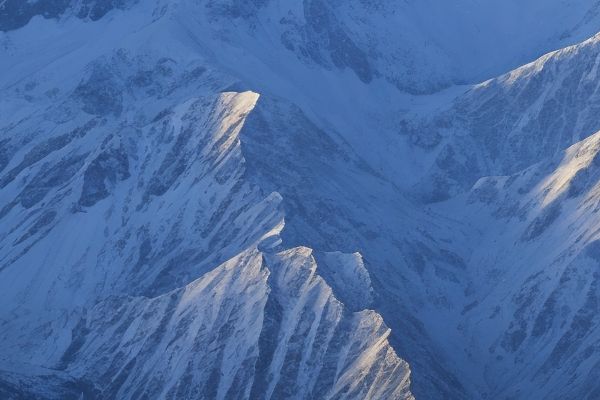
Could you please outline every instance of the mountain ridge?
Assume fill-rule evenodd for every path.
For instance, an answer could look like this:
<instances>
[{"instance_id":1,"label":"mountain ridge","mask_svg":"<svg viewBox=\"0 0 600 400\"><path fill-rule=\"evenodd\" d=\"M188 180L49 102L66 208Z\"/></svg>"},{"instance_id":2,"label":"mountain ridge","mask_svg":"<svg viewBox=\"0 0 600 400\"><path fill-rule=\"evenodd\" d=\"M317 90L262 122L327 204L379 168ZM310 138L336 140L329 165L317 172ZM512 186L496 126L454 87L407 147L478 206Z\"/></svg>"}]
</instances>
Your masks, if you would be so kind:
<instances>
[{"instance_id":1,"label":"mountain ridge","mask_svg":"<svg viewBox=\"0 0 600 400\"><path fill-rule=\"evenodd\" d=\"M161 398L186 398L201 394L208 398L524 398L529 395L551 398L592 398L596 392L592 362L598 335L596 320L595 170L597 37L482 84L446 87L461 80L446 61L439 71L421 68L445 53L412 43L423 38L407 28L406 42L390 43L398 32L392 22L423 6L408 2L398 6L386 1L324 2L231 1L185 2L97 2L111 7L97 19L88 16L34 17L24 26L0 34L0 222L0 312L2 367L0 393L23 387L22 396L90 398L135 398L160 392ZM567 3L551 3L574 23L573 40L595 25L595 1L567 11ZM33 373L7 368L16 360L32 367ZM511 16L513 3L494 6ZM193 359L212 359L212 370ZM527 42L531 53L543 47ZM551 29L540 36L562 36ZM587 11L589 25L578 24ZM408 54L399 68L393 63Z\"/></svg>"}]
</instances>

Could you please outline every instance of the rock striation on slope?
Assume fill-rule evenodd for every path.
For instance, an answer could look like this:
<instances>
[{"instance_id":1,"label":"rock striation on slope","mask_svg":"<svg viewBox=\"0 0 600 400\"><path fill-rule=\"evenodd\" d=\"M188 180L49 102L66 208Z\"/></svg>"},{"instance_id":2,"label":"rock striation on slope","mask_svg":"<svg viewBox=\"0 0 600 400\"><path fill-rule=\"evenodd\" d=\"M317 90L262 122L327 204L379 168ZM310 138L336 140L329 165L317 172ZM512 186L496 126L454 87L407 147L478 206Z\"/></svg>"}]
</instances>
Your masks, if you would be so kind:
<instances>
[{"instance_id":1,"label":"rock striation on slope","mask_svg":"<svg viewBox=\"0 0 600 400\"><path fill-rule=\"evenodd\" d=\"M254 248L247 250L183 288L152 298L110 298L99 303L85 315L74 331L73 344L61 361L66 370L96 384L99 389L99 398L130 398L151 397L173 399L188 398L253 399L288 398L351 399L410 398L407 363L398 358L387 342L389 330L374 311L349 312L334 296L331 289L318 274L318 268L309 248L298 248L277 252L264 253Z\"/></svg>"},{"instance_id":2,"label":"rock striation on slope","mask_svg":"<svg viewBox=\"0 0 600 400\"><path fill-rule=\"evenodd\" d=\"M21 363L24 368L2 367L0 390L19 397L109 399L113 398L316 399L411 399L408 364L398 357L388 342L389 331L380 315L369 309L369 298L348 308L337 300L331 287L319 275L311 249L283 247L279 234L285 228L281 194L262 186L247 167L240 136L247 119L259 102L259 94L229 90L237 82L194 55L168 57L155 49L139 51L137 41L128 48L111 49L100 57L84 48L22 82L17 78L4 89L3 109L14 108L2 121L0 181L0 264L1 284L0 329L2 366ZM328 262L360 270L360 277L349 276L344 280L365 294L372 289L359 255L347 260L341 254L328 256ZM72 56L81 69L70 69L65 77L61 62L68 63Z\"/></svg>"},{"instance_id":3,"label":"rock striation on slope","mask_svg":"<svg viewBox=\"0 0 600 400\"><path fill-rule=\"evenodd\" d=\"M599 102L598 67L600 60L600 36L596 35L585 42L548 54L533 62L499 77L474 86L456 99L448 109L422 122L409 121L405 134L409 134L414 147L434 155L425 176L416 186L417 192L422 194L421 198L428 202L442 201L468 189L482 176L512 174L558 152L596 132L600 127L596 117Z\"/></svg>"},{"instance_id":4,"label":"rock striation on slope","mask_svg":"<svg viewBox=\"0 0 600 400\"><path fill-rule=\"evenodd\" d=\"M482 393L491 398L594 398L598 395L597 374L597 345L599 336L597 316L598 294L597 290L598 190L598 128L594 112L597 96L598 36L581 44L545 56L535 62L494 80L479 85L461 97L437 120L441 131L452 133L441 138L442 147L454 149L450 152L441 152L432 169L442 182L448 182L442 176L458 178L459 188L451 193L450 199L433 206L438 212L451 215L460 220L471 242L465 257L471 284L467 288L465 302L457 327L467 339L464 354L469 363L486 366L481 370L473 370L469 373L473 380L484 382ZM470 175L457 173L467 169L474 173Z\"/></svg>"},{"instance_id":5,"label":"rock striation on slope","mask_svg":"<svg viewBox=\"0 0 600 400\"><path fill-rule=\"evenodd\" d=\"M595 349L600 340L600 332L597 315L598 299L598 219L599 199L598 194L600 137L597 133L554 156L513 175L482 178L469 193L467 200L471 210L479 219L467 218L481 233L484 225L495 227L483 233L471 258L471 264L480 266L474 273L479 284L471 289L471 302L464 310L463 332L470 332L481 351L497 361L486 368L484 375L491 388L489 395L493 397L521 397L531 392L541 397L590 398L597 397L597 359Z\"/></svg>"},{"instance_id":6,"label":"rock striation on slope","mask_svg":"<svg viewBox=\"0 0 600 400\"><path fill-rule=\"evenodd\" d=\"M0 4L0 334L0 395L47 398L267 398L410 398L412 393L424 398L597 398L596 188L598 36L485 83L422 97L401 92L428 93L467 78L456 76L448 44L423 41L433 32L410 31L396 41L398 16L412 20L419 9L442 10L444 20L458 12L451 3L364 1L349 2L211 1L148 1L6 2ZM558 44L563 33L574 40L597 21L598 1L589 0L558 14L562 24L542 29ZM537 15L536 7L565 10L564 2L531 1L521 15ZM517 1L485 2L495 10L511 10Z\"/></svg>"}]
</instances>

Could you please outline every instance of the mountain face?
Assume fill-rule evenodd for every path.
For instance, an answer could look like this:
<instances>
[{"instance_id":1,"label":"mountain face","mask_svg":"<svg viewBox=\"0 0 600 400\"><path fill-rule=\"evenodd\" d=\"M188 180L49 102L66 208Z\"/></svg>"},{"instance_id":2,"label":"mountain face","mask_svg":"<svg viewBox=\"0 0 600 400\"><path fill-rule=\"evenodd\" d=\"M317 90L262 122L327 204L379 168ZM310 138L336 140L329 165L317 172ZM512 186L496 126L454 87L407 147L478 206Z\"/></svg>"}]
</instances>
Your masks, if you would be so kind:
<instances>
[{"instance_id":1,"label":"mountain face","mask_svg":"<svg viewBox=\"0 0 600 400\"><path fill-rule=\"evenodd\" d=\"M473 301L465 311L465 330L481 333L480 348L498 361L484 372L493 383L497 396L518 397L535 390L541 397L594 398L598 395L595 348L598 342L597 311L598 303L597 242L598 178L598 133L556 155L511 176L482 178L469 193L467 202L476 210L480 210L481 222L497 224L497 231L492 235L483 234L481 245L486 246L489 240L495 241L494 249L484 253L480 248L473 253L473 261L482 266L480 287L474 288L471 297ZM567 375L569 384L559 383ZM502 328L491 330L491 324Z\"/></svg>"},{"instance_id":2,"label":"mountain face","mask_svg":"<svg viewBox=\"0 0 600 400\"><path fill-rule=\"evenodd\" d=\"M0 397L12 399L505 399L596 399L600 392L597 381L600 343L599 204L598 68L600 56L600 3L594 0L471 1L463 4L441 1L284 1L274 0L28 1L4 0L0 10Z\"/></svg>"},{"instance_id":3,"label":"mountain face","mask_svg":"<svg viewBox=\"0 0 600 400\"><path fill-rule=\"evenodd\" d=\"M113 9L122 9L132 1L124 0L84 0L80 1L66 0L30 1L25 2L12 0L7 0L2 3L2 8L0 11L0 31L11 31L25 26L33 17L40 16L44 18L58 18L68 14L72 14L82 19L88 19L95 21L101 18Z\"/></svg>"},{"instance_id":4,"label":"mountain face","mask_svg":"<svg viewBox=\"0 0 600 400\"><path fill-rule=\"evenodd\" d=\"M423 194L424 200L439 201L471 187L480 176L512 174L565 149L574 143L596 132L600 127L594 117L598 108L597 62L600 37L595 36L581 44L551 53L532 63L499 77L475 86L463 95L458 97L447 110L420 122L408 121L415 148L420 148L436 154L424 178L416 186Z\"/></svg>"}]
</instances>

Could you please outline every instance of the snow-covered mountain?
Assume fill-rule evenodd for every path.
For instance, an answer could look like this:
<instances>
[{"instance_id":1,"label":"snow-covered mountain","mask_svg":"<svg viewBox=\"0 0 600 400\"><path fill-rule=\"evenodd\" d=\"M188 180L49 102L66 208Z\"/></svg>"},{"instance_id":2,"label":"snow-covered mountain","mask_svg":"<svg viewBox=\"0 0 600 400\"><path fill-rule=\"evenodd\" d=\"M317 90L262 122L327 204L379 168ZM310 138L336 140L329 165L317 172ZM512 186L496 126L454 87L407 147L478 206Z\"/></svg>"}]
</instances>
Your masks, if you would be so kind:
<instances>
[{"instance_id":1,"label":"snow-covered mountain","mask_svg":"<svg viewBox=\"0 0 600 400\"><path fill-rule=\"evenodd\" d=\"M81 399L359 399L596 398L600 338L597 255L598 84L600 5L596 0L417 1L134 0L4 0L0 2L0 392L2 398Z\"/></svg>"},{"instance_id":2,"label":"snow-covered mountain","mask_svg":"<svg viewBox=\"0 0 600 400\"><path fill-rule=\"evenodd\" d=\"M461 329L473 336L479 352L496 360L485 369L484 374L496 397L519 397L534 392L541 398L594 398L598 395L596 347L600 338L597 320L598 302L598 223L596 214L598 207L598 133L552 157L511 176L482 178L468 195L471 212L476 212L481 219L472 223L481 235L478 247L472 254L472 264L479 267L474 272L478 285L471 288L469 296L473 301L465 308ZM483 231L482 224L494 224L496 228L493 233Z\"/></svg>"}]
</instances>

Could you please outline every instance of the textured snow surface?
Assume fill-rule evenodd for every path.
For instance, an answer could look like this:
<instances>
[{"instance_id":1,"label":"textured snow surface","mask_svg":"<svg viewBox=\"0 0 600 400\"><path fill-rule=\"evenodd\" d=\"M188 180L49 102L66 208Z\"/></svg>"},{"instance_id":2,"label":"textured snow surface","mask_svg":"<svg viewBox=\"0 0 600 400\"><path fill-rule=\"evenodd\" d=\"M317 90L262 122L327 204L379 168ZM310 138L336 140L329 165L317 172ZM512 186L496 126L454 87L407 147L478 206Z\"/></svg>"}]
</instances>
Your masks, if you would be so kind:
<instances>
[{"instance_id":1,"label":"textured snow surface","mask_svg":"<svg viewBox=\"0 0 600 400\"><path fill-rule=\"evenodd\" d=\"M464 1L294 1L262 0L34 1L0 0L0 397L22 399L412 399L583 399L599 398L600 334L600 218L600 154L599 93L600 5L596 0Z\"/></svg>"}]
</instances>

